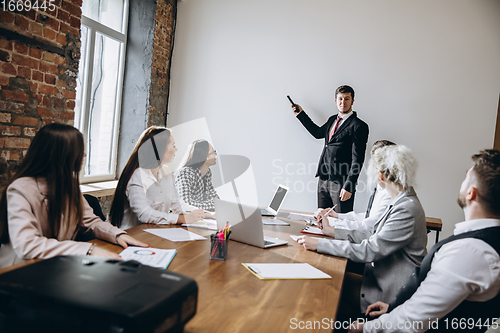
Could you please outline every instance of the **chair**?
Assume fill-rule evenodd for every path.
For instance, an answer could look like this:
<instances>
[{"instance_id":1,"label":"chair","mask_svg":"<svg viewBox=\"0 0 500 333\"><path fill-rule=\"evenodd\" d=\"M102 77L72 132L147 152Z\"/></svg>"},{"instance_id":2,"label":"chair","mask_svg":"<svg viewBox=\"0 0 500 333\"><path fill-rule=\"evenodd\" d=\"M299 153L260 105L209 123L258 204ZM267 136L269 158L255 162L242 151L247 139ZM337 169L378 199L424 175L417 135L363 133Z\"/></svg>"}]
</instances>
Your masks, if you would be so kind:
<instances>
[{"instance_id":1,"label":"chair","mask_svg":"<svg viewBox=\"0 0 500 333\"><path fill-rule=\"evenodd\" d=\"M96 197L93 196L88 194L84 194L84 196L88 203L91 207L93 209L93 213L104 221L106 221L106 219L102 211L99 201ZM81 241L86 242L95 239L95 238L90 232L89 234L89 230L84 230L80 229L77 234L75 238L76 241Z\"/></svg>"},{"instance_id":2,"label":"chair","mask_svg":"<svg viewBox=\"0 0 500 333\"><path fill-rule=\"evenodd\" d=\"M93 196L88 194L84 194L84 196L88 203L91 207L93 209L93 213L104 221L106 221L106 218L103 213L99 201L96 197Z\"/></svg>"}]
</instances>

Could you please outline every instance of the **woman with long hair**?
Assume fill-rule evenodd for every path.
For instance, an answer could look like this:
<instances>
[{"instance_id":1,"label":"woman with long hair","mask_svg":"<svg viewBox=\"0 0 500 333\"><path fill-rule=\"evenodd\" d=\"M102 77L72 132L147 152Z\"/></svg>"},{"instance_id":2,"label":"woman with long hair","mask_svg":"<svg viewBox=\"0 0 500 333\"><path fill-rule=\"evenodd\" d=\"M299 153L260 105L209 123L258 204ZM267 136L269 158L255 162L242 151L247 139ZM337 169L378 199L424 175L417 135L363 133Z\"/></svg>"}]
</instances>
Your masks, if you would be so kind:
<instances>
[{"instance_id":1,"label":"woman with long hair","mask_svg":"<svg viewBox=\"0 0 500 333\"><path fill-rule=\"evenodd\" d=\"M202 209L196 209L187 215L183 213L178 195L174 185L173 175L165 164L173 161L177 150L174 138L166 127L153 126L146 129L141 135L130 157L121 174L115 193L110 212L110 220L113 225L125 229L144 223L163 224L170 224L193 223L204 218L205 214Z\"/></svg>"},{"instance_id":2,"label":"woman with long hair","mask_svg":"<svg viewBox=\"0 0 500 333\"><path fill-rule=\"evenodd\" d=\"M216 164L216 158L217 152L210 143L205 140L197 140L192 143L188 151L187 159L183 166L179 171L175 180L175 184L178 192L182 200L188 205L209 211L215 211L214 200L219 198L212 184L212 174L210 167Z\"/></svg>"},{"instance_id":3,"label":"woman with long hair","mask_svg":"<svg viewBox=\"0 0 500 333\"><path fill-rule=\"evenodd\" d=\"M320 240L306 236L299 239L299 243L303 244L306 249L328 254L347 258L353 261L365 263L364 273L361 286L360 311L364 313L369 305L381 299L387 303L391 301L413 272L414 267L419 266L426 253L427 236L424 210L414 190L417 162L411 150L401 145L390 145L375 150L370 161L369 176L375 177L379 185L389 192L392 199L385 211L375 224L371 230L344 230L331 227L326 221L320 224L324 234L335 239L324 238Z\"/></svg>"},{"instance_id":4,"label":"woman with long hair","mask_svg":"<svg viewBox=\"0 0 500 333\"><path fill-rule=\"evenodd\" d=\"M84 156L84 142L82 134L72 126L55 123L43 127L35 136L17 172L4 189L0 201L0 268L9 266L28 259L53 257L59 255L90 255L110 257L119 259L120 257L116 254L95 246L92 243L73 241L79 232L90 233L101 239L118 244L126 248L127 244L141 246L148 246L94 215L92 210L80 192L79 183L79 174Z\"/></svg>"}]
</instances>

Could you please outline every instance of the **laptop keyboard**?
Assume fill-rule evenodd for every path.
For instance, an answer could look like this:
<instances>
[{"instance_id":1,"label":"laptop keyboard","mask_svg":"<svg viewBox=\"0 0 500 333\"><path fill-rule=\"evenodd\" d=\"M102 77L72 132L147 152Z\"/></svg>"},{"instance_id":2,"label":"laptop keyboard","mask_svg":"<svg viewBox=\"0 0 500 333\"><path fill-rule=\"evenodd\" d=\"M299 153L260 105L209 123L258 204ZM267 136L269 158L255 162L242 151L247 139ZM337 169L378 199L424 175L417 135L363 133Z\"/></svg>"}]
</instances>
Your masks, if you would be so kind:
<instances>
[{"instance_id":1,"label":"laptop keyboard","mask_svg":"<svg viewBox=\"0 0 500 333\"><path fill-rule=\"evenodd\" d=\"M269 245L275 244L276 243L271 241L265 240L264 241L264 246Z\"/></svg>"}]
</instances>

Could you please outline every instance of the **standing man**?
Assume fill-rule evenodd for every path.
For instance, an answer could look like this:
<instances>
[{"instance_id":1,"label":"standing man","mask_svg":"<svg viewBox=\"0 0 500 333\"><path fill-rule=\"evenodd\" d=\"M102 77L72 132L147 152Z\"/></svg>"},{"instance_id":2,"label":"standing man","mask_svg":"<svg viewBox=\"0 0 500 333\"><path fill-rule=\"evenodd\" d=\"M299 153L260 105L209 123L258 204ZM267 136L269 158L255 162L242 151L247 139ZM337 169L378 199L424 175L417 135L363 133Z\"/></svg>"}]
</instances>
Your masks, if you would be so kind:
<instances>
[{"instance_id":1,"label":"standing man","mask_svg":"<svg viewBox=\"0 0 500 333\"><path fill-rule=\"evenodd\" d=\"M346 213L353 210L355 186L364 161L369 129L367 124L357 117L357 113L351 110L354 102L354 90L350 86L344 85L337 88L335 92L335 100L339 113L332 116L320 127L314 123L298 104L294 104L292 108L298 119L309 132L313 136L317 139L325 139L325 144L320 158L316 177L318 177L318 208L325 208L337 205L339 213Z\"/></svg>"}]
</instances>

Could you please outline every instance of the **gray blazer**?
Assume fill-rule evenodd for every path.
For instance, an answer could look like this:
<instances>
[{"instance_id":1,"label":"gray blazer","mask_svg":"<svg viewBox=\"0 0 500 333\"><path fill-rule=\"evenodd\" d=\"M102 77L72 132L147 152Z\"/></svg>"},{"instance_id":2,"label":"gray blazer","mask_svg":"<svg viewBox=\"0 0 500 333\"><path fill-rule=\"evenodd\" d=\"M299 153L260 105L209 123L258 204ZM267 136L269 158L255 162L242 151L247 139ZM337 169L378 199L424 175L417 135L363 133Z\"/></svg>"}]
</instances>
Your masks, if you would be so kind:
<instances>
[{"instance_id":1,"label":"gray blazer","mask_svg":"<svg viewBox=\"0 0 500 333\"><path fill-rule=\"evenodd\" d=\"M366 231L335 229L335 240L323 239L319 241L317 252L348 258L353 261L366 263L361 289L361 311L365 312L368 305L380 300L387 303L391 302L412 273L414 268L420 264L426 254L427 235L426 230L425 214L420 202L412 188L400 193L388 207L382 216L375 224L372 231Z\"/></svg>"}]
</instances>

